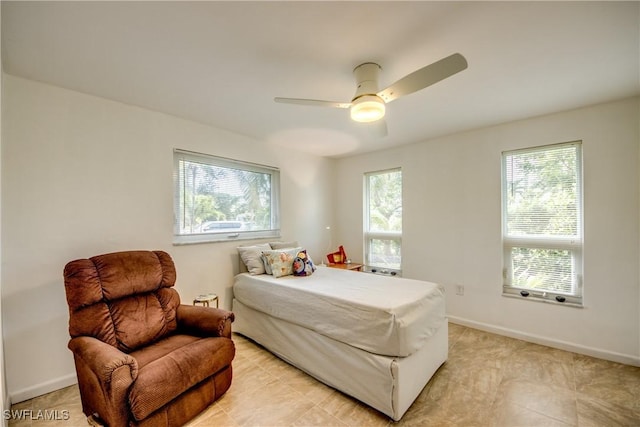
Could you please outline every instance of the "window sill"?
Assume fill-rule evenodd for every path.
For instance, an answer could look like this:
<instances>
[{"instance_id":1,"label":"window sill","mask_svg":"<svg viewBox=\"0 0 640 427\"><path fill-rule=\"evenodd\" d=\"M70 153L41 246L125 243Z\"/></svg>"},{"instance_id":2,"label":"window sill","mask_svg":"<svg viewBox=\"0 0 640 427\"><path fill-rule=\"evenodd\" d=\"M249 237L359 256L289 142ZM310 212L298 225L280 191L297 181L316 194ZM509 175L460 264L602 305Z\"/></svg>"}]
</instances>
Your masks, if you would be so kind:
<instances>
[{"instance_id":1,"label":"window sill","mask_svg":"<svg viewBox=\"0 0 640 427\"><path fill-rule=\"evenodd\" d=\"M235 241L266 239L280 239L281 237L279 230L277 232L271 231L232 233L208 234L178 235L174 235L172 244L176 246L209 243L215 243Z\"/></svg>"},{"instance_id":2,"label":"window sill","mask_svg":"<svg viewBox=\"0 0 640 427\"><path fill-rule=\"evenodd\" d=\"M504 297L514 298L518 299L551 304L576 308L584 308L583 302L573 302L569 301L561 302L555 300L555 295L541 296L543 295L536 295L532 293L525 297L517 293L503 292L502 295Z\"/></svg>"}]
</instances>

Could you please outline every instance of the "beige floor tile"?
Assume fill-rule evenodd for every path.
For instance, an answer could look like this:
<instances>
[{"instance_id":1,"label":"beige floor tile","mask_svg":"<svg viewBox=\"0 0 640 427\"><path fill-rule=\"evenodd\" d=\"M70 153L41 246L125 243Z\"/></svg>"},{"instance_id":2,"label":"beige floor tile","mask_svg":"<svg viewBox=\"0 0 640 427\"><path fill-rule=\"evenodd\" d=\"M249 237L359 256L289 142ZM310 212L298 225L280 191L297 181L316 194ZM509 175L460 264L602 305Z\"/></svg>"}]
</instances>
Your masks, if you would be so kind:
<instances>
[{"instance_id":1,"label":"beige floor tile","mask_svg":"<svg viewBox=\"0 0 640 427\"><path fill-rule=\"evenodd\" d=\"M503 372L505 379L517 379L541 383L558 387L564 388L568 390L575 391L576 387L573 358L571 353L567 353L569 357L564 357L564 353L559 353L547 352L542 346L527 346L526 348L515 351L508 359L504 367Z\"/></svg>"},{"instance_id":2,"label":"beige floor tile","mask_svg":"<svg viewBox=\"0 0 640 427\"><path fill-rule=\"evenodd\" d=\"M445 408L441 407L437 402L427 398L421 398L423 399L416 400L400 421L391 425L402 427L408 427L439 426L443 427L448 426L453 426L454 424L449 420L449 416Z\"/></svg>"},{"instance_id":3,"label":"beige floor tile","mask_svg":"<svg viewBox=\"0 0 640 427\"><path fill-rule=\"evenodd\" d=\"M12 420L9 424L16 427L23 427L30 426L37 427L60 426L82 426L87 425L86 417L83 412L77 385L73 385L12 406L12 410L27 410L31 412L21 414L25 418L30 419Z\"/></svg>"},{"instance_id":4,"label":"beige floor tile","mask_svg":"<svg viewBox=\"0 0 640 427\"><path fill-rule=\"evenodd\" d=\"M46 409L52 406L60 406L66 403L71 403L78 402L80 396L77 384L61 389L53 393L46 394L33 399L32 403L33 409Z\"/></svg>"},{"instance_id":5,"label":"beige floor tile","mask_svg":"<svg viewBox=\"0 0 640 427\"><path fill-rule=\"evenodd\" d=\"M346 404L341 406L334 415L336 417L348 426L355 427L365 426L374 427L385 427L389 425L391 421L388 417L373 409L353 399L352 399Z\"/></svg>"},{"instance_id":6,"label":"beige floor tile","mask_svg":"<svg viewBox=\"0 0 640 427\"><path fill-rule=\"evenodd\" d=\"M8 421L8 426L11 427L31 427L32 423L31 419L25 419L9 417L11 418Z\"/></svg>"},{"instance_id":7,"label":"beige floor tile","mask_svg":"<svg viewBox=\"0 0 640 427\"><path fill-rule=\"evenodd\" d=\"M250 417L237 421L247 426L263 426L267 427L276 426L287 426L291 425L314 406L310 401L296 399L292 401L282 400L265 405L253 411Z\"/></svg>"},{"instance_id":8,"label":"beige floor tile","mask_svg":"<svg viewBox=\"0 0 640 427\"><path fill-rule=\"evenodd\" d=\"M566 351L532 343L521 342L521 345L516 352L521 352L530 355L537 355L546 358L551 361L566 363L573 363L576 354L571 352Z\"/></svg>"},{"instance_id":9,"label":"beige floor tile","mask_svg":"<svg viewBox=\"0 0 640 427\"><path fill-rule=\"evenodd\" d=\"M305 413L292 424L293 426L300 427L347 427L347 425L334 416L316 406Z\"/></svg>"},{"instance_id":10,"label":"beige floor tile","mask_svg":"<svg viewBox=\"0 0 640 427\"><path fill-rule=\"evenodd\" d=\"M258 388L265 387L280 380L267 371L262 369L254 363L244 361L246 362L233 363L233 377L232 388L226 393L234 395L253 391Z\"/></svg>"},{"instance_id":11,"label":"beige floor tile","mask_svg":"<svg viewBox=\"0 0 640 427\"><path fill-rule=\"evenodd\" d=\"M493 404L497 390L497 384L495 391L491 390L485 394L479 389L475 389L468 388L462 383L454 381L443 381L441 385L434 385L427 396L427 402L422 398L418 405L426 404L430 400L437 404L438 409L436 413L441 422L452 425L486 425L489 419L490 413L490 409ZM410 410L414 409L413 405Z\"/></svg>"},{"instance_id":12,"label":"beige floor tile","mask_svg":"<svg viewBox=\"0 0 640 427\"><path fill-rule=\"evenodd\" d=\"M502 405L508 402L560 421L566 424L573 425L577 425L578 420L577 413L576 393L566 389L530 381L515 379L510 379L502 381L496 400L496 405Z\"/></svg>"},{"instance_id":13,"label":"beige floor tile","mask_svg":"<svg viewBox=\"0 0 640 427\"><path fill-rule=\"evenodd\" d=\"M317 406L331 414L336 414L342 407L346 405L350 405L354 404L354 399L334 389L324 400L320 402Z\"/></svg>"},{"instance_id":14,"label":"beige floor tile","mask_svg":"<svg viewBox=\"0 0 640 427\"><path fill-rule=\"evenodd\" d=\"M449 348L450 348L457 342L460 337L465 331L466 329L468 329L463 326L451 323L449 323L448 326L448 334Z\"/></svg>"},{"instance_id":15,"label":"beige floor tile","mask_svg":"<svg viewBox=\"0 0 640 427\"><path fill-rule=\"evenodd\" d=\"M318 381L302 371L292 368L290 368L291 373L281 380L283 381L303 395L307 399L316 404L320 403L329 397L334 391L334 389Z\"/></svg>"},{"instance_id":16,"label":"beige floor tile","mask_svg":"<svg viewBox=\"0 0 640 427\"><path fill-rule=\"evenodd\" d=\"M572 425L537 412L518 405L512 402L507 401L494 404L491 412L489 425L492 427L533 427L537 426L554 427L567 427Z\"/></svg>"},{"instance_id":17,"label":"beige floor tile","mask_svg":"<svg viewBox=\"0 0 640 427\"><path fill-rule=\"evenodd\" d=\"M327 398L320 402L317 406L323 410L331 414L337 418L342 422L349 426L386 426L391 422L390 418L371 408L355 399L335 389Z\"/></svg>"},{"instance_id":18,"label":"beige floor tile","mask_svg":"<svg viewBox=\"0 0 640 427\"><path fill-rule=\"evenodd\" d=\"M299 370L293 366L282 360L272 355L272 357L263 359L258 363L261 368L280 380L285 381L289 379L289 378L298 374Z\"/></svg>"},{"instance_id":19,"label":"beige floor tile","mask_svg":"<svg viewBox=\"0 0 640 427\"><path fill-rule=\"evenodd\" d=\"M627 426L640 427L640 368L613 363L450 324L449 329L450 358L436 373L401 420L397 422L354 399L317 381L310 376L276 357L257 344L239 335L234 335L236 354L232 387L224 396L187 424L187 427L229 426L234 427L367 426L428 426L561 427L568 426L593 427ZM72 386L11 406L15 410L69 410L69 420L9 420L10 427L87 426L86 419L82 413L77 386Z\"/></svg>"},{"instance_id":20,"label":"beige floor tile","mask_svg":"<svg viewBox=\"0 0 640 427\"><path fill-rule=\"evenodd\" d=\"M214 427L212 426L221 427L239 427L240 425L224 411L221 409L214 403L207 408L204 412L187 423L184 427Z\"/></svg>"},{"instance_id":21,"label":"beige floor tile","mask_svg":"<svg viewBox=\"0 0 640 427\"><path fill-rule=\"evenodd\" d=\"M609 427L618 426L636 427L640 426L640 411L635 411L628 408L598 399L592 398L586 395L579 393L577 402L579 423L580 427L594 427L605 426Z\"/></svg>"},{"instance_id":22,"label":"beige floor tile","mask_svg":"<svg viewBox=\"0 0 640 427\"><path fill-rule=\"evenodd\" d=\"M236 399L228 399L235 395L231 394L220 401L222 409L227 413L237 422L242 425L287 425L292 423L315 405L291 387L278 381L267 386L244 393L238 393Z\"/></svg>"},{"instance_id":23,"label":"beige floor tile","mask_svg":"<svg viewBox=\"0 0 640 427\"><path fill-rule=\"evenodd\" d=\"M586 356L576 355L575 362L576 390L581 393L590 397L615 404L636 411L640 411L640 368L607 361Z\"/></svg>"},{"instance_id":24,"label":"beige floor tile","mask_svg":"<svg viewBox=\"0 0 640 427\"><path fill-rule=\"evenodd\" d=\"M446 363L431 380L429 384L430 388L429 395L432 397L439 393L448 396L448 393L455 393L456 390L463 389L482 397L486 403L492 403L498 390L503 377L503 372L499 369L494 367L481 365L473 366L458 362Z\"/></svg>"},{"instance_id":25,"label":"beige floor tile","mask_svg":"<svg viewBox=\"0 0 640 427\"><path fill-rule=\"evenodd\" d=\"M27 410L32 409L34 400L38 398L33 398L35 399L32 399L16 403L11 406L11 409L14 410L18 411L23 410ZM56 390L58 391L52 392L52 394L56 394L62 391L60 390Z\"/></svg>"},{"instance_id":26,"label":"beige floor tile","mask_svg":"<svg viewBox=\"0 0 640 427\"><path fill-rule=\"evenodd\" d=\"M458 340L457 344L463 344L475 346L475 348L484 348L482 349L493 347L506 347L514 349L523 347L527 344L526 342L510 338L471 328L466 328Z\"/></svg>"},{"instance_id":27,"label":"beige floor tile","mask_svg":"<svg viewBox=\"0 0 640 427\"><path fill-rule=\"evenodd\" d=\"M70 427L83 426L88 426L87 418L82 411L81 403L79 401L75 403L67 403L57 406L53 406L42 412L42 417L39 418L32 421L32 427L43 427L66 426Z\"/></svg>"},{"instance_id":28,"label":"beige floor tile","mask_svg":"<svg viewBox=\"0 0 640 427\"><path fill-rule=\"evenodd\" d=\"M20 402L11 406L9 415L8 424L11 427L31 427L31 419L30 414L32 410L34 398L26 401Z\"/></svg>"},{"instance_id":29,"label":"beige floor tile","mask_svg":"<svg viewBox=\"0 0 640 427\"><path fill-rule=\"evenodd\" d=\"M468 328L450 349L449 354L449 361L453 364L457 363L469 366L484 366L502 369L505 365L511 355L524 344L522 341L515 340Z\"/></svg>"}]
</instances>

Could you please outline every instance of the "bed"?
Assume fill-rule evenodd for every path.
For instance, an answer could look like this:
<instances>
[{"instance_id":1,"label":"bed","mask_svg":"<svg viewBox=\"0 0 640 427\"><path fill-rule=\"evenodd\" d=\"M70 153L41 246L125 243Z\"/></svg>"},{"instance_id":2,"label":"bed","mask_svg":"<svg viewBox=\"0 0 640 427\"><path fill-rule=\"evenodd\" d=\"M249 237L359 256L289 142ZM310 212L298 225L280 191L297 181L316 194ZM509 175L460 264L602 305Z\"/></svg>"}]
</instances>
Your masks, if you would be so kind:
<instances>
[{"instance_id":1,"label":"bed","mask_svg":"<svg viewBox=\"0 0 640 427\"><path fill-rule=\"evenodd\" d=\"M267 274L240 273L235 278L233 288L233 310L236 316L234 331L254 340L281 358L311 375L326 384L354 397L397 421L401 418L448 355L448 336L443 287L429 282L323 267L319 267L312 275L304 277L290 275L277 278Z\"/></svg>"}]
</instances>

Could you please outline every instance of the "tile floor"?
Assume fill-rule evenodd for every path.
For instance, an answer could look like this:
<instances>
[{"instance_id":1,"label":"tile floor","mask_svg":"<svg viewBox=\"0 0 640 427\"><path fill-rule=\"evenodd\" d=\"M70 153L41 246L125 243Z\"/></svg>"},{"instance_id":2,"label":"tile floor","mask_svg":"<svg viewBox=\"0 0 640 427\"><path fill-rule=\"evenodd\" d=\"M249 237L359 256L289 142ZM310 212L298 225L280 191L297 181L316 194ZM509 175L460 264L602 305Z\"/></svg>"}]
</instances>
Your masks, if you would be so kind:
<instances>
[{"instance_id":1,"label":"tile floor","mask_svg":"<svg viewBox=\"0 0 640 427\"><path fill-rule=\"evenodd\" d=\"M225 395L189 423L187 427L220 426L495 426L640 426L640 368L610 362L524 342L456 325L449 324L449 359L433 377L400 422L395 423L387 417L349 397L318 382L304 373L275 357L256 344L238 335L233 336L237 349L232 387ZM83 427L87 425L81 410L77 386L72 386L13 406L12 409L59 411L68 411L68 421L12 420L8 425L17 427L63 425Z\"/></svg>"}]
</instances>

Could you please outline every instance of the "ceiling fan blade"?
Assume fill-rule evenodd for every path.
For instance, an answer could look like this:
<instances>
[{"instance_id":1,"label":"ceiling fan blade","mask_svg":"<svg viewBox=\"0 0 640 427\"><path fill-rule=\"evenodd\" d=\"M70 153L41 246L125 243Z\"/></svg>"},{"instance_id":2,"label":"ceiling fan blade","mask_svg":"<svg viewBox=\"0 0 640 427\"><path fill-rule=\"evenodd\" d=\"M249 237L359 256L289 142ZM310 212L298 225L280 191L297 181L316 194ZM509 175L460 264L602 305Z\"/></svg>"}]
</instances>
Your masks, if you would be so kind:
<instances>
[{"instance_id":1,"label":"ceiling fan blade","mask_svg":"<svg viewBox=\"0 0 640 427\"><path fill-rule=\"evenodd\" d=\"M387 137L388 135L388 130L387 126L386 121L383 117L382 119L376 121L369 124L371 126L372 132L374 135L380 138Z\"/></svg>"},{"instance_id":2,"label":"ceiling fan blade","mask_svg":"<svg viewBox=\"0 0 640 427\"><path fill-rule=\"evenodd\" d=\"M354 123L357 127L359 134L366 138L383 138L388 136L388 130L386 120L384 118L371 122Z\"/></svg>"},{"instance_id":3,"label":"ceiling fan blade","mask_svg":"<svg viewBox=\"0 0 640 427\"><path fill-rule=\"evenodd\" d=\"M461 54L455 53L434 63L426 66L402 78L385 89L377 93L386 103L390 102L402 96L413 93L440 81L467 68L467 61Z\"/></svg>"},{"instance_id":4,"label":"ceiling fan blade","mask_svg":"<svg viewBox=\"0 0 640 427\"><path fill-rule=\"evenodd\" d=\"M342 102L327 101L321 100L308 99L288 98L276 97L273 101L280 103L284 103L301 105L314 106L326 107L335 108L348 108L351 106L351 102L346 103Z\"/></svg>"}]
</instances>

